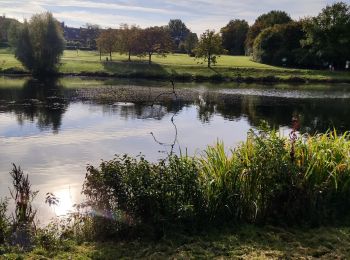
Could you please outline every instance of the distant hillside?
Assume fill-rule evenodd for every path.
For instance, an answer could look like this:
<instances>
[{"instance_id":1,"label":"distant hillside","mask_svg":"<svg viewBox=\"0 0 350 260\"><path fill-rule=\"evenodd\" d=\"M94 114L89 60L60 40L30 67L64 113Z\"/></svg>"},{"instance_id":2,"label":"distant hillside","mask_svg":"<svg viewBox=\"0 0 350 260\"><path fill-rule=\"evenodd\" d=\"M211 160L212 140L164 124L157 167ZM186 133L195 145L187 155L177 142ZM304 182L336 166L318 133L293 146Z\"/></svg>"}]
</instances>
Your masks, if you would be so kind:
<instances>
[{"instance_id":1,"label":"distant hillside","mask_svg":"<svg viewBox=\"0 0 350 260\"><path fill-rule=\"evenodd\" d=\"M96 49L96 40L101 30L99 26L97 25L86 24L86 26L84 27L77 28L66 26L64 22L62 22L61 25L67 45L66 44L67 49L77 49L75 48L84 49Z\"/></svg>"},{"instance_id":2,"label":"distant hillside","mask_svg":"<svg viewBox=\"0 0 350 260\"><path fill-rule=\"evenodd\" d=\"M0 47L7 47L9 30L11 23L18 23L20 22L16 20L11 18L8 18L4 16L0 16Z\"/></svg>"},{"instance_id":3,"label":"distant hillside","mask_svg":"<svg viewBox=\"0 0 350 260\"><path fill-rule=\"evenodd\" d=\"M67 26L62 21L61 26L63 31L64 37L67 43L67 49L77 49L75 48L83 49L96 49L96 44L95 40L98 36L100 30L97 26L93 25L88 25L85 27L76 28ZM0 16L0 47L7 47L9 46L8 42L10 25L13 23L21 24L18 20L10 18L4 16Z\"/></svg>"}]
</instances>

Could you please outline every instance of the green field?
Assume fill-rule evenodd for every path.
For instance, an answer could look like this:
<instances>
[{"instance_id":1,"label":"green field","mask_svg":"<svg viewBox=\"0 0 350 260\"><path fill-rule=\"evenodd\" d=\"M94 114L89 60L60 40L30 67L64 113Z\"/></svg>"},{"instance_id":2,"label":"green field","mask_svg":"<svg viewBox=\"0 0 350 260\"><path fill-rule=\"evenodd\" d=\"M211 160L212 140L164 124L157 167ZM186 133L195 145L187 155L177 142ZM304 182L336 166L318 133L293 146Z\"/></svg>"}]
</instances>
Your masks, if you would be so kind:
<instances>
[{"instance_id":1,"label":"green field","mask_svg":"<svg viewBox=\"0 0 350 260\"><path fill-rule=\"evenodd\" d=\"M167 78L176 77L186 79L198 79L203 80L210 79L225 78L246 80L285 81L300 81L304 80L317 81L329 81L350 82L350 72L335 72L316 70L290 69L278 67L257 63L250 60L250 57L244 56L222 56L218 59L218 63L212 68L207 68L205 63L183 54L171 54L165 57L161 57L156 55L152 56L153 65L147 65L147 57L132 57L132 62L127 62L127 56L116 53L113 54L113 61L106 62L106 55L102 55L102 63L100 60L99 53L92 51L72 51L66 50L61 60L60 72L64 74L102 74L118 76L126 76L144 78ZM7 49L0 49L0 71L5 74L17 72L25 71L22 65L15 58L13 54Z\"/></svg>"}]
</instances>

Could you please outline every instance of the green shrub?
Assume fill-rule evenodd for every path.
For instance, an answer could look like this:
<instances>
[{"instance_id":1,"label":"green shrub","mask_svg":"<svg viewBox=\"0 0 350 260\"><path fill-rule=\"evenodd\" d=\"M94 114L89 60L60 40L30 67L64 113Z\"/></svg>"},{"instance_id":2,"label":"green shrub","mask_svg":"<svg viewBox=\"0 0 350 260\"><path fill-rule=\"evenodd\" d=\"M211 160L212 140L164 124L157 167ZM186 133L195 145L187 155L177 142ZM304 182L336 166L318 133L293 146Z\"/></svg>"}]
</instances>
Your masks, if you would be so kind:
<instances>
[{"instance_id":1,"label":"green shrub","mask_svg":"<svg viewBox=\"0 0 350 260\"><path fill-rule=\"evenodd\" d=\"M161 223L176 223L190 221L196 218L205 211L198 175L198 171L195 162L192 158L172 156L168 160L163 160L157 163L150 163L142 157L136 159L126 155L122 156L118 156L112 161L102 162L99 170L89 165L84 188L84 193L89 199L94 209L101 215L120 224L121 223L132 225L142 224L157 227Z\"/></svg>"},{"instance_id":2,"label":"green shrub","mask_svg":"<svg viewBox=\"0 0 350 260\"><path fill-rule=\"evenodd\" d=\"M289 66L302 65L300 60L297 59L302 58L297 55L302 48L300 42L304 35L302 28L302 24L295 22L291 22L287 24L281 24L275 25L266 29L262 31L254 41L253 52L253 59L258 62L275 65L282 66Z\"/></svg>"}]
</instances>

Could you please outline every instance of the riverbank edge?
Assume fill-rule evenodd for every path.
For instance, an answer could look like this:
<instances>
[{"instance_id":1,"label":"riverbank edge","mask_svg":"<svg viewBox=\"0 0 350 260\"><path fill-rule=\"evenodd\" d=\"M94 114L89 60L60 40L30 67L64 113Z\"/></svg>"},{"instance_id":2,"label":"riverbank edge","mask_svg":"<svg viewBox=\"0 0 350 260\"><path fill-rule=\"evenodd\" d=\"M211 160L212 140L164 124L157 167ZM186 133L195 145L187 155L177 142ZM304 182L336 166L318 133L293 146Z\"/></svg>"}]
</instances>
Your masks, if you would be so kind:
<instances>
[{"instance_id":1,"label":"riverbank edge","mask_svg":"<svg viewBox=\"0 0 350 260\"><path fill-rule=\"evenodd\" d=\"M80 77L103 78L137 79L152 80L176 80L182 82L225 82L248 83L318 83L350 83L350 79L336 78L313 78L296 76L282 77L268 75L263 77L257 76L246 76L228 77L218 74L208 76L188 74L172 74L168 75L160 74L132 73L125 74L102 72L90 72L68 73L64 73L60 72L56 74L50 76L65 77ZM32 75L26 71L13 69L7 69L0 72L0 76L7 77L16 76L20 76L27 77Z\"/></svg>"},{"instance_id":2,"label":"riverbank edge","mask_svg":"<svg viewBox=\"0 0 350 260\"><path fill-rule=\"evenodd\" d=\"M333 226L308 228L298 227L290 227L286 228L273 226L265 226L261 227L249 225L243 225L235 228L230 227L214 230L210 227L208 231L197 234L186 234L179 232L173 232L169 237L156 240L141 239L121 241L89 242L64 241L64 245L57 248L48 248L38 247L27 253L14 250L3 255L4 259L117 259L121 258L130 259L148 259L152 258L185 259L201 258L206 259L212 258L235 259L298 259L302 258L311 259L317 258L326 259L347 259L350 255L348 248L350 244L350 229L346 226Z\"/></svg>"}]
</instances>

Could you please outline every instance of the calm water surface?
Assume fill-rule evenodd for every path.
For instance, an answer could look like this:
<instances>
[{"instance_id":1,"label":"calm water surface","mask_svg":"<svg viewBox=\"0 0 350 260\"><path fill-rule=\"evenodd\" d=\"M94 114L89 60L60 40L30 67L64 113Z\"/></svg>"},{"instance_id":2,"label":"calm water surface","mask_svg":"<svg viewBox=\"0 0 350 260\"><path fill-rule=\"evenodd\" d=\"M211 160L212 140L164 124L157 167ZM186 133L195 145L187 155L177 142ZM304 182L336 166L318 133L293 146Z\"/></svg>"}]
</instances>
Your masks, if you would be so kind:
<instances>
[{"instance_id":1,"label":"calm water surface","mask_svg":"<svg viewBox=\"0 0 350 260\"><path fill-rule=\"evenodd\" d=\"M222 139L227 147L233 146L246 138L247 131L258 126L261 120L265 120L286 134L290 131L289 126L293 115L298 115L302 124L301 132L322 132L334 127L342 131L350 130L350 85L310 85L296 86L280 85L268 86L264 85L211 84L176 84L177 91L186 93L176 100L171 98L160 100L154 105L140 95L136 101L125 103L118 99L97 100L81 96L80 92L96 93L99 89L107 89L111 91L130 89L135 93L144 91L145 87L152 93L154 86L160 86L160 82L101 81L75 78L41 82L31 80L2 78L0 82L0 197L9 196L8 187L12 185L8 173L11 169L11 162L19 165L29 174L34 189L40 191L35 203L41 214L41 222L45 222L55 214L61 215L72 209L72 204L82 200L80 193L87 164L97 165L101 159L112 159L115 154L124 153L135 155L142 153L150 160L156 160L165 156L165 151L169 151L168 147L159 145L150 134L152 132L158 141L166 143L173 142L175 131L171 121L172 115L178 130L176 151L191 154L197 154L208 145ZM46 192L53 192L61 200L58 207L51 209L43 203ZM164 91L170 91L169 87L164 87Z\"/></svg>"}]
</instances>

